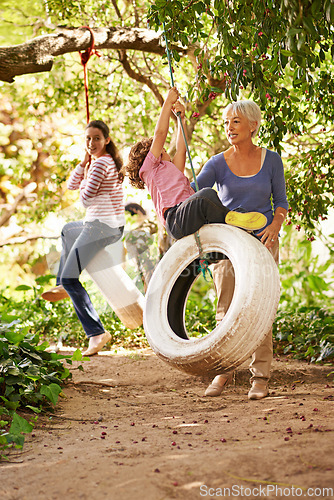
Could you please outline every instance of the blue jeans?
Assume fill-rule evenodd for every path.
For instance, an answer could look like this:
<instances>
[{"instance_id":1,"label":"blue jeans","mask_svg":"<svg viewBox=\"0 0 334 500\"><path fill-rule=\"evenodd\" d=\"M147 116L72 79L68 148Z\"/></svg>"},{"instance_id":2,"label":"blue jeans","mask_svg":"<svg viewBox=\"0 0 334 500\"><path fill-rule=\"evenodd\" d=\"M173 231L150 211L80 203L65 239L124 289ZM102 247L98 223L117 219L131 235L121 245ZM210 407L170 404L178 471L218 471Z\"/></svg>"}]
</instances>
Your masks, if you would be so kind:
<instances>
[{"instance_id":1,"label":"blue jeans","mask_svg":"<svg viewBox=\"0 0 334 500\"><path fill-rule=\"evenodd\" d=\"M61 233L62 243L62 250L56 284L64 287L71 299L76 313L88 338L104 333L104 328L87 292L80 282L79 277L81 273L93 258L100 250L117 241L121 238L124 227L113 228L97 220L86 222L80 221L67 223L63 228Z\"/></svg>"},{"instance_id":2,"label":"blue jeans","mask_svg":"<svg viewBox=\"0 0 334 500\"><path fill-rule=\"evenodd\" d=\"M204 224L217 223L225 223L225 217L230 210L221 203L216 191L210 188L203 188L188 198L183 202L175 206L170 208L165 212L166 228L167 232L175 239L180 239L199 230Z\"/></svg>"}]
</instances>

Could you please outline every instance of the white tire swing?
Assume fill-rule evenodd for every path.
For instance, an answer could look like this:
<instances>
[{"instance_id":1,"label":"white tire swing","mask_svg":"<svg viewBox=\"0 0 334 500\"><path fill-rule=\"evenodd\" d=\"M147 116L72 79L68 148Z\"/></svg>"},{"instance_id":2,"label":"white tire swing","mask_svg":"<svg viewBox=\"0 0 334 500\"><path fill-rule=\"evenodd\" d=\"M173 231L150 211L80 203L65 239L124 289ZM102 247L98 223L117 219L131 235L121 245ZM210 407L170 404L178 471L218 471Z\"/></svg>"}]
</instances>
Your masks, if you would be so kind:
<instances>
[{"instance_id":1,"label":"white tire swing","mask_svg":"<svg viewBox=\"0 0 334 500\"><path fill-rule=\"evenodd\" d=\"M231 304L224 318L211 333L201 338L189 338L185 326L184 319L186 302L193 283L199 273L198 266L198 248L193 234L175 242L161 260L154 272L148 287L144 311L144 329L152 350L162 359L174 367L193 375L214 375L230 371L246 361L262 342L272 325L278 306L280 291L279 273L272 255L257 238L238 228L222 224L210 224L202 227L199 231L201 246L209 264L227 257L233 266L235 275L235 289Z\"/></svg>"}]
</instances>

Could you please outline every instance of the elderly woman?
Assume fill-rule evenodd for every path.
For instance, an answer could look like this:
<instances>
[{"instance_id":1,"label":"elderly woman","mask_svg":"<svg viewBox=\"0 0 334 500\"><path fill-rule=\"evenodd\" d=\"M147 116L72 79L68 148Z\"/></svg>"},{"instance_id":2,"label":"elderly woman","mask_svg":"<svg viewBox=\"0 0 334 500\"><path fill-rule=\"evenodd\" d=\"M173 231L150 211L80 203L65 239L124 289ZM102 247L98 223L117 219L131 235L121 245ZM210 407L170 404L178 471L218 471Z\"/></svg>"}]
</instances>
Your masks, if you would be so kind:
<instances>
[{"instance_id":1,"label":"elderly woman","mask_svg":"<svg viewBox=\"0 0 334 500\"><path fill-rule=\"evenodd\" d=\"M286 194L283 164L281 158L277 153L255 145L253 141L259 129L261 120L261 111L257 104L247 99L230 103L223 112L224 126L227 138L231 146L227 150L212 157L205 165L197 178L199 189L216 185L221 202L231 210L250 211L257 211L267 216L267 225L262 229L254 233L272 254L277 264L279 256L279 232L287 214L288 205ZM253 355L250 366L252 386L248 394L248 399L260 399L268 396L268 384L273 353L271 328L264 341ZM232 299L234 290L234 274L233 267L228 259L215 265L213 275L218 299L216 315L216 320L220 321L225 315ZM216 376L205 392L205 396L219 396L227 384L231 382L233 373Z\"/></svg>"}]
</instances>

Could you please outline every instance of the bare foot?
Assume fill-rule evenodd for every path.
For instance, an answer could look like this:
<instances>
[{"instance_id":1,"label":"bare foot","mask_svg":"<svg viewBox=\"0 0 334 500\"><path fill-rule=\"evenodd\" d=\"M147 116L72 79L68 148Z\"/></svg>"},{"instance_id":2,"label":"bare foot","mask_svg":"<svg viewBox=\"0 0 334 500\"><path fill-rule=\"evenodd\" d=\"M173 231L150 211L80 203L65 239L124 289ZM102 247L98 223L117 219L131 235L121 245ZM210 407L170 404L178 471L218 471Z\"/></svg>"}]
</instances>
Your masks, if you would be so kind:
<instances>
[{"instance_id":1,"label":"bare foot","mask_svg":"<svg viewBox=\"0 0 334 500\"><path fill-rule=\"evenodd\" d=\"M90 356L96 354L103 348L105 344L111 340L111 335L107 332L102 333L102 334L95 336L89 338L89 344L87 350L82 353L85 356Z\"/></svg>"}]
</instances>

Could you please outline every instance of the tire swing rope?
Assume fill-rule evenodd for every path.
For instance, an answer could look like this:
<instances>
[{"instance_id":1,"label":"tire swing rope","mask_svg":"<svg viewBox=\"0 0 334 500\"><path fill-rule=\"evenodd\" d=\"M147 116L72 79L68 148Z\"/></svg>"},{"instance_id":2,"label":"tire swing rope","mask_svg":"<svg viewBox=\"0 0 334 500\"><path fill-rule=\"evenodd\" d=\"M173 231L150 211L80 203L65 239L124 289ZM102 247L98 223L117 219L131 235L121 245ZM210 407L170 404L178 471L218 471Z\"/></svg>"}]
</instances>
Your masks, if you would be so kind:
<instances>
[{"instance_id":1,"label":"tire swing rope","mask_svg":"<svg viewBox=\"0 0 334 500\"><path fill-rule=\"evenodd\" d=\"M203 277L207 282L206 273L208 272L212 280L212 274L209 265L208 261L203 257L203 251L199 235L199 231L195 231L194 235L198 250L199 254L199 263L198 270L202 273ZM195 191L198 192L199 188L196 176L194 169L190 152L185 132L181 118L181 113L177 111L177 118L179 122L182 132L191 169L194 181L195 187ZM173 70L171 60L171 55L169 49L168 42L165 25L165 22L163 22L163 32L165 41L166 49L166 53L169 67L171 87L175 87L174 86Z\"/></svg>"}]
</instances>

